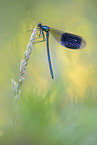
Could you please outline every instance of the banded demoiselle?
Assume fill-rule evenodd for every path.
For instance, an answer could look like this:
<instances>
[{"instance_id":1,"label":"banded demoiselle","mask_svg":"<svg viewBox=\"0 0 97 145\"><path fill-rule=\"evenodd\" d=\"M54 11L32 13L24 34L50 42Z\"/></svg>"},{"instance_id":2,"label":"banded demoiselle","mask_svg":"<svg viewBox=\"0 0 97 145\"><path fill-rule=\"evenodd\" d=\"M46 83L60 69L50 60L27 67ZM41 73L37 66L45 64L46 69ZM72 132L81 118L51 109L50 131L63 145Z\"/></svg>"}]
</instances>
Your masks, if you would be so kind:
<instances>
[{"instance_id":1,"label":"banded demoiselle","mask_svg":"<svg viewBox=\"0 0 97 145\"><path fill-rule=\"evenodd\" d=\"M70 49L77 49L84 48L86 45L86 43L82 37L77 35L61 31L54 28L51 28L47 26L45 26L40 23L38 23L38 27L37 30L38 28L40 32L39 37L43 37L43 42L45 39L44 31L45 33L46 31L46 35L47 51L48 60L50 71L50 72L52 79L54 79L54 75L52 67L51 59L50 55L49 42L49 32L51 33L57 42L58 42L63 46Z\"/></svg>"}]
</instances>

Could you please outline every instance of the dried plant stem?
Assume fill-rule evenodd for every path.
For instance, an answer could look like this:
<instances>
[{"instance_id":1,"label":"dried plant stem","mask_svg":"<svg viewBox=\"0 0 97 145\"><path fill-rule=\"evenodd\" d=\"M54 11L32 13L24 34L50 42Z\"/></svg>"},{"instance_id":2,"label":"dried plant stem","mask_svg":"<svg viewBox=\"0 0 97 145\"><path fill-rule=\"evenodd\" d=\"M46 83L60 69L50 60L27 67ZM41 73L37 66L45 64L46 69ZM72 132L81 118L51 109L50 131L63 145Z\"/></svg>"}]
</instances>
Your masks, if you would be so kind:
<instances>
[{"instance_id":1,"label":"dried plant stem","mask_svg":"<svg viewBox=\"0 0 97 145\"><path fill-rule=\"evenodd\" d=\"M18 83L15 83L17 82L12 79L12 90L15 98L18 100L20 97L21 92L20 89L21 86L24 82L25 77L26 73L25 70L26 72L26 67L28 64L28 60L29 62L30 55L33 49L33 46L36 35L36 28L35 28L32 33L28 44L27 47L27 48L24 54L24 58L21 60L20 67L20 75Z\"/></svg>"}]
</instances>

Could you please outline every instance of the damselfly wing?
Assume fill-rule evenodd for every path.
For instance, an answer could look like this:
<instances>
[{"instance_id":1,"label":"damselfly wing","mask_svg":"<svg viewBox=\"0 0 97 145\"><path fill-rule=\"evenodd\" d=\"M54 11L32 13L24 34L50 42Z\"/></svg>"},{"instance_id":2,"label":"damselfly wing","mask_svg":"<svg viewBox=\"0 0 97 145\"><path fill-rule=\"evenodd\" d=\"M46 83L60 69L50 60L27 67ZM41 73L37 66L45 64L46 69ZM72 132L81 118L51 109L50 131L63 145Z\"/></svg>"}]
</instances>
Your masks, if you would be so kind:
<instances>
[{"instance_id":1,"label":"damselfly wing","mask_svg":"<svg viewBox=\"0 0 97 145\"><path fill-rule=\"evenodd\" d=\"M65 32L58 30L54 28L50 28L50 31L53 36L57 42L58 42L63 46L70 49L77 49L84 48L86 45L86 43L82 37L77 35Z\"/></svg>"}]
</instances>

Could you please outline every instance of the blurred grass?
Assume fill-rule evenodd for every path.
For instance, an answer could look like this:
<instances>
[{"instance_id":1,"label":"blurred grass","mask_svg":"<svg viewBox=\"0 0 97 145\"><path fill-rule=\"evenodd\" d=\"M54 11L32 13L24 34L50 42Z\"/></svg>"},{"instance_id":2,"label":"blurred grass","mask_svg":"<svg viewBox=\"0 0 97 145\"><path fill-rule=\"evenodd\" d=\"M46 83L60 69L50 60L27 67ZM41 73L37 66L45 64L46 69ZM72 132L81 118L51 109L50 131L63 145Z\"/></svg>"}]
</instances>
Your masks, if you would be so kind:
<instances>
[{"instance_id":1,"label":"blurred grass","mask_svg":"<svg viewBox=\"0 0 97 145\"><path fill-rule=\"evenodd\" d=\"M0 141L2 145L13 145L11 144L22 145L26 144L29 145L50 145L48 144L55 145L59 145L57 144L64 145L97 145L97 98L91 94L91 89L88 89L86 93L85 97L78 99L80 98L74 99L74 98L71 100L68 95L64 94L63 87L63 86L58 85L58 87L51 86L51 87L44 97L43 94L39 95L38 94L36 89L36 91L32 91L25 95L22 95L20 100L17 103L17 110L15 115L14 112L14 101L11 102L10 113L11 111L10 116L8 123L3 127L3 125L0 130ZM16 118L17 119L16 124L14 122L14 114ZM67 88L65 91L66 92Z\"/></svg>"}]
</instances>

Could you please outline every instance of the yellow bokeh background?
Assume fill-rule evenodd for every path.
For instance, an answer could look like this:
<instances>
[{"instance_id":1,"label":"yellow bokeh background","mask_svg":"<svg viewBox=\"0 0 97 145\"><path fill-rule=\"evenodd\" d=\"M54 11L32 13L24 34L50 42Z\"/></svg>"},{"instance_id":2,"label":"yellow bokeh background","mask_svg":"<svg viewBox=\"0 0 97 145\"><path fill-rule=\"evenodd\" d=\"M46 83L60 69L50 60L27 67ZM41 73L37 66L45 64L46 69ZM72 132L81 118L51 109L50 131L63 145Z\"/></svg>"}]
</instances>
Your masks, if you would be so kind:
<instances>
[{"instance_id":1,"label":"yellow bokeh background","mask_svg":"<svg viewBox=\"0 0 97 145\"><path fill-rule=\"evenodd\" d=\"M53 35L52 37L50 33L50 47L52 63L55 77L53 81L50 76L47 58L46 53L46 42L35 44L27 68L25 81L21 88L22 92L24 94L32 90L37 90L37 93L45 95L49 89L51 85L56 86L57 84L57 90L62 84L64 89L65 94L65 88L68 84L67 90L69 97L84 97L86 92L88 88L92 89L93 94L97 93L97 42L96 37L97 39L97 2L94 0L60 0L40 0L42 1L36 0L25 0L17 1L13 0L7 1L8 0L3 1L1 0L0 13L0 97L2 120L3 120L2 124L6 121L8 112L8 102L10 102L9 98L12 94L11 77L18 82L19 76L19 65L22 58L27 47L31 33L26 33L27 30L35 28L40 21L44 25L64 31L76 34L82 36L86 40L87 44L85 48L80 50L70 50L63 47L54 40Z\"/></svg>"}]
</instances>

